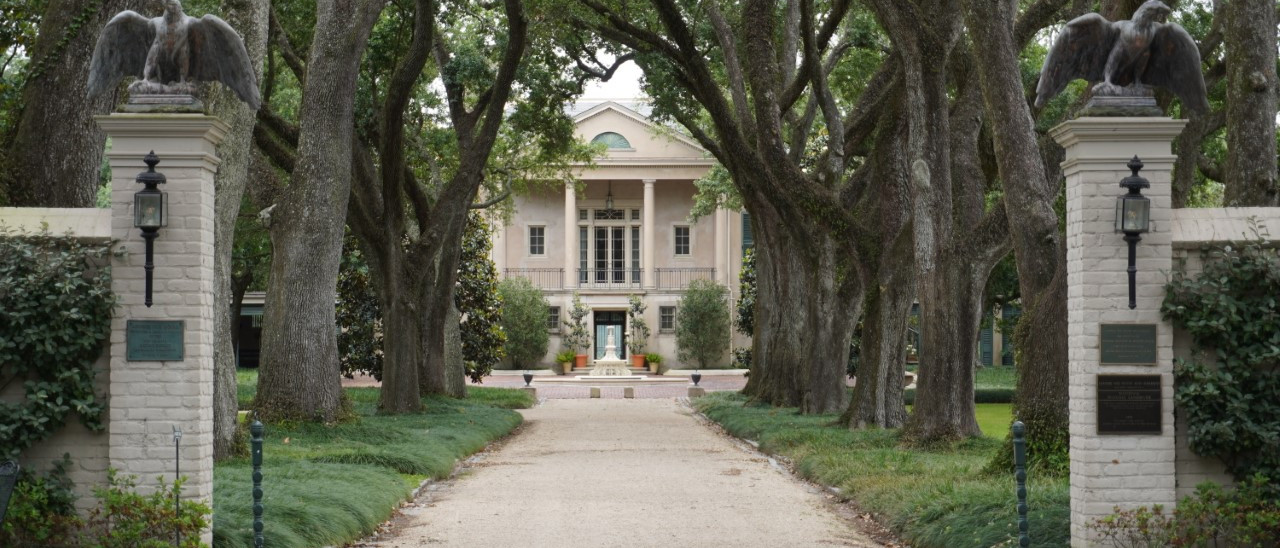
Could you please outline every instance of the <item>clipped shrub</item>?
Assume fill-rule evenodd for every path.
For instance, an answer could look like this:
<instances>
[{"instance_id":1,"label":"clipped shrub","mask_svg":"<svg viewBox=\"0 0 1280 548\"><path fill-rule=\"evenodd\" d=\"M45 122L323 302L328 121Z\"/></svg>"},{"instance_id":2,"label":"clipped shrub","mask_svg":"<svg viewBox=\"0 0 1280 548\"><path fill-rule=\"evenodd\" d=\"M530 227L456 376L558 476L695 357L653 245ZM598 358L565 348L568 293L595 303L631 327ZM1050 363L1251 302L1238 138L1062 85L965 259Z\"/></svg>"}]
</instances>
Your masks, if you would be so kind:
<instances>
[{"instance_id":1,"label":"clipped shrub","mask_svg":"<svg viewBox=\"0 0 1280 548\"><path fill-rule=\"evenodd\" d=\"M691 282L677 308L676 335L679 359L684 363L696 362L697 367L706 369L722 357L729 344L730 328L728 305L728 289L713 280L699 279Z\"/></svg>"},{"instance_id":2,"label":"clipped shrub","mask_svg":"<svg viewBox=\"0 0 1280 548\"><path fill-rule=\"evenodd\" d=\"M974 401L979 404L996 403L1005 404L1012 403L1015 392L1014 388L986 388L980 387L974 389ZM913 406L916 393L916 389L906 389L904 392L904 404Z\"/></svg>"},{"instance_id":3,"label":"clipped shrub","mask_svg":"<svg viewBox=\"0 0 1280 548\"><path fill-rule=\"evenodd\" d=\"M546 354L549 343L549 336L546 328L549 306L541 290L533 286L527 278L514 277L503 280L498 286L502 304L501 325L506 334L506 353L516 369L524 369L537 362Z\"/></svg>"}]
</instances>

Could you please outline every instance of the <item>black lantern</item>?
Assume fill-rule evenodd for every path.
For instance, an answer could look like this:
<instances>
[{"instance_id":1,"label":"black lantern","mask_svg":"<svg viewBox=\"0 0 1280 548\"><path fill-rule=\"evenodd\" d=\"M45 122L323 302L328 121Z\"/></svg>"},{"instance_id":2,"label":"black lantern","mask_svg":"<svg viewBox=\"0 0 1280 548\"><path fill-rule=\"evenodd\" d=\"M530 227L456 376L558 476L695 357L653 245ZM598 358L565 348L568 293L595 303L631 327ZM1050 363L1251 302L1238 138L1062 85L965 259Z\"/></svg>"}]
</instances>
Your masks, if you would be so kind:
<instances>
[{"instance_id":1,"label":"black lantern","mask_svg":"<svg viewBox=\"0 0 1280 548\"><path fill-rule=\"evenodd\" d=\"M1136 155L1126 164L1133 174L1121 180L1120 186L1127 189L1128 193L1117 198L1115 226L1116 233L1124 233L1124 239L1128 244L1128 257L1129 309L1136 309L1136 245L1141 239L1140 234L1148 232L1150 216L1150 200L1141 194L1141 190L1150 187L1149 181L1137 174L1144 165Z\"/></svg>"},{"instance_id":2,"label":"black lantern","mask_svg":"<svg viewBox=\"0 0 1280 548\"><path fill-rule=\"evenodd\" d=\"M152 283L154 266L153 257L153 243L161 227L167 226L168 212L166 193L158 189L157 185L166 183L165 175L155 171L155 167L160 161L157 155L152 151L143 158L149 169L136 177L136 182L144 184L145 188L135 193L134 200L134 226L140 229L145 243L145 293L144 304L149 308L152 304Z\"/></svg>"},{"instance_id":3,"label":"black lantern","mask_svg":"<svg viewBox=\"0 0 1280 548\"><path fill-rule=\"evenodd\" d=\"M698 386L702 376L696 369L695 372L691 374L691 379L694 385L694 386Z\"/></svg>"},{"instance_id":4,"label":"black lantern","mask_svg":"<svg viewBox=\"0 0 1280 548\"><path fill-rule=\"evenodd\" d=\"M607 195L605 201L605 210L607 214L612 215L614 208L614 202L612 194L611 185L611 180L608 184L608 190Z\"/></svg>"}]
</instances>

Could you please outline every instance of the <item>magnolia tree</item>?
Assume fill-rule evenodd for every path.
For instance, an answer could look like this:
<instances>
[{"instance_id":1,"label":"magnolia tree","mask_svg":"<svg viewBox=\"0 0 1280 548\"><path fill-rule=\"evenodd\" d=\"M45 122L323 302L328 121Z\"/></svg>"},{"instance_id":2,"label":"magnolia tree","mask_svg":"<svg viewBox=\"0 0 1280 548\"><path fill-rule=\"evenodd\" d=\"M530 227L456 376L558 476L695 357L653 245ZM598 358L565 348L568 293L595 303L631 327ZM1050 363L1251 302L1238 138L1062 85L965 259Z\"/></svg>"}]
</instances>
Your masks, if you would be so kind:
<instances>
[{"instance_id":1,"label":"magnolia tree","mask_svg":"<svg viewBox=\"0 0 1280 548\"><path fill-rule=\"evenodd\" d=\"M679 359L684 362L697 362L699 368L706 368L722 357L729 344L730 326L728 303L728 291L725 286L710 280L700 279L692 282L678 306L676 333Z\"/></svg>"}]
</instances>

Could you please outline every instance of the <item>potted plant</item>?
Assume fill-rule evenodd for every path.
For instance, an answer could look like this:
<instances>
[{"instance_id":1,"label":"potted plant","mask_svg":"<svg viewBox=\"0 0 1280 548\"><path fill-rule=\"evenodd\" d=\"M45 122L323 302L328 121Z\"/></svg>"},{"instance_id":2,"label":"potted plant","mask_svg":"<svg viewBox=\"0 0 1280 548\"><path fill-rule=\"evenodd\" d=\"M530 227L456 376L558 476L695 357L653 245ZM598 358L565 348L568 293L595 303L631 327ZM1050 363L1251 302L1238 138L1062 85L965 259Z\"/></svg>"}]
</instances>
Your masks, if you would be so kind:
<instances>
[{"instance_id":1,"label":"potted plant","mask_svg":"<svg viewBox=\"0 0 1280 548\"><path fill-rule=\"evenodd\" d=\"M649 365L651 372L660 375L665 372L661 366L663 359L661 355L657 353L648 353L645 357Z\"/></svg>"},{"instance_id":2,"label":"potted plant","mask_svg":"<svg viewBox=\"0 0 1280 548\"><path fill-rule=\"evenodd\" d=\"M632 367L639 368L644 368L646 359L645 352L647 345L647 340L651 332L643 318L643 314L647 307L638 295L629 295L628 321L630 328L630 334L627 341L631 356Z\"/></svg>"},{"instance_id":3,"label":"potted plant","mask_svg":"<svg viewBox=\"0 0 1280 548\"><path fill-rule=\"evenodd\" d=\"M578 367L586 367L587 357L585 353L591 346L591 337L586 324L586 317L590 311L581 301L579 294L575 292L573 296L572 306L569 312L569 321L564 322L568 330L562 341L567 350L575 351L574 365Z\"/></svg>"},{"instance_id":4,"label":"potted plant","mask_svg":"<svg viewBox=\"0 0 1280 548\"><path fill-rule=\"evenodd\" d=\"M556 355L556 361L562 368L564 374L569 374L572 370L575 359L575 353L571 350L563 350Z\"/></svg>"}]
</instances>

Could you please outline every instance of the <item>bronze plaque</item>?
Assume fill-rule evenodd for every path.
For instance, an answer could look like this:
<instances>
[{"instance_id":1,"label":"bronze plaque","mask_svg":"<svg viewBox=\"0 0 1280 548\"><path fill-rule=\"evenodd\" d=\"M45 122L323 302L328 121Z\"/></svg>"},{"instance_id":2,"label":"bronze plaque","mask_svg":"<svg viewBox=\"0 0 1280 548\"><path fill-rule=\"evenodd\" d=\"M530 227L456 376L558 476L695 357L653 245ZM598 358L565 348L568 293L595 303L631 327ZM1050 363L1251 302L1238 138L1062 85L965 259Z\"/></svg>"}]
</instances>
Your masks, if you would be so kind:
<instances>
[{"instance_id":1,"label":"bronze plaque","mask_svg":"<svg viewBox=\"0 0 1280 548\"><path fill-rule=\"evenodd\" d=\"M1157 365L1157 324L1100 324L1100 365L1143 365L1152 366Z\"/></svg>"},{"instance_id":2,"label":"bronze plaque","mask_svg":"<svg viewBox=\"0 0 1280 548\"><path fill-rule=\"evenodd\" d=\"M1097 375L1097 434L1162 434L1162 396L1160 375Z\"/></svg>"},{"instance_id":3,"label":"bronze plaque","mask_svg":"<svg viewBox=\"0 0 1280 548\"><path fill-rule=\"evenodd\" d=\"M126 361L182 361L184 357L184 322L180 320L167 321L151 320L128 320L126 327Z\"/></svg>"}]
</instances>

